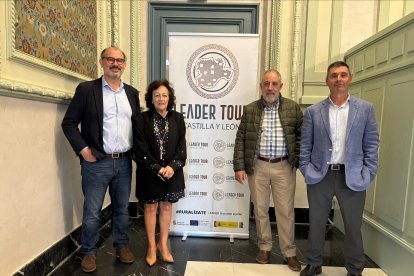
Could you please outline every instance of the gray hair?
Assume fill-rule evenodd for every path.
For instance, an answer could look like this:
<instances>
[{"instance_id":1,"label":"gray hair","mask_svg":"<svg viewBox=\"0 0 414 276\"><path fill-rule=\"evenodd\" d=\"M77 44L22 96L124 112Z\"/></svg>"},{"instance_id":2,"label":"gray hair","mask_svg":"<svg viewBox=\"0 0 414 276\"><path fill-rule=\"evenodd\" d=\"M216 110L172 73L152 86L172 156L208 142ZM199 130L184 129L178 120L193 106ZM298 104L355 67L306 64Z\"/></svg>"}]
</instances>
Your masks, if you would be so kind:
<instances>
[{"instance_id":1,"label":"gray hair","mask_svg":"<svg viewBox=\"0 0 414 276\"><path fill-rule=\"evenodd\" d=\"M112 49L117 50L122 52L120 53L122 53L125 60L125 62L127 58L125 54L122 49L118 48L120 47L113 46L109 46L111 47L108 47L103 50L102 51L100 55L101 60L104 56L105 58L105 53L108 49Z\"/></svg>"},{"instance_id":2,"label":"gray hair","mask_svg":"<svg viewBox=\"0 0 414 276\"><path fill-rule=\"evenodd\" d=\"M270 69L266 71L265 71L263 75L263 76L266 75L266 74L271 72L276 73L279 78L280 83L284 83L282 81L282 77L280 73L275 69Z\"/></svg>"}]
</instances>

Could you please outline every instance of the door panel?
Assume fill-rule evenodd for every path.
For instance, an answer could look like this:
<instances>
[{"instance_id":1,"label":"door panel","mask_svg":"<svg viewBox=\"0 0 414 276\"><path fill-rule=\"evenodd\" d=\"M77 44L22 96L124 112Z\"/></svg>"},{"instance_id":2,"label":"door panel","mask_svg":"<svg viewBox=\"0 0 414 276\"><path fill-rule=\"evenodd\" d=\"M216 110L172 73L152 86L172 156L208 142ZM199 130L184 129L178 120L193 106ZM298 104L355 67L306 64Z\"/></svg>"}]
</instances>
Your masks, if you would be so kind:
<instances>
[{"instance_id":1,"label":"door panel","mask_svg":"<svg viewBox=\"0 0 414 276\"><path fill-rule=\"evenodd\" d=\"M259 6L251 4L245 5L214 4L160 3L149 3L149 61L148 80L151 81L155 79L168 78L167 74L168 46L168 32L174 32L218 33L258 33L258 14Z\"/></svg>"}]
</instances>

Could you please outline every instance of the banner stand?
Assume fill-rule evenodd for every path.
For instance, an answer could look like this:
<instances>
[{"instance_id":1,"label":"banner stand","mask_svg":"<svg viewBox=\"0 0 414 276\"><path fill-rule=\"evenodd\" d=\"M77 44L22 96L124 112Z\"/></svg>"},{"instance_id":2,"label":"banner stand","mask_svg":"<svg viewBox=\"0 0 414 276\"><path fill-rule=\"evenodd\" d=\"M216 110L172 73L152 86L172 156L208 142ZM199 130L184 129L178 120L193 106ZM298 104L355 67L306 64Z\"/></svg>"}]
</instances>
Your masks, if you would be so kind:
<instances>
[{"instance_id":1,"label":"banner stand","mask_svg":"<svg viewBox=\"0 0 414 276\"><path fill-rule=\"evenodd\" d=\"M183 241L189 236L228 238L234 243L234 238L249 239L249 221L250 193L248 183L240 184L235 180L233 168L233 153L236 134L245 105L257 99L257 75L259 34L219 34L197 33L169 33L169 79L175 89L176 97L176 111L181 112L185 118L188 160L184 170L186 185L186 196L173 206L172 222L170 229L170 235L182 236Z\"/></svg>"}]
</instances>

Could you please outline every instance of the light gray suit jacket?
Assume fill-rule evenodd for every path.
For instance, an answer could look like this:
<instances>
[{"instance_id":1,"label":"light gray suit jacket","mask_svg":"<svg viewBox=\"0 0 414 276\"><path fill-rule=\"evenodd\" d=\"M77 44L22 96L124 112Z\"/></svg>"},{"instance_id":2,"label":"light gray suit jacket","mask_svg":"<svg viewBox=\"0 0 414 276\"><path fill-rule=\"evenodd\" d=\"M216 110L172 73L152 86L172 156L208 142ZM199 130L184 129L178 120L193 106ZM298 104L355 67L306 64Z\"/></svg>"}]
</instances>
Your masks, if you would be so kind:
<instances>
[{"instance_id":1,"label":"light gray suit jacket","mask_svg":"<svg viewBox=\"0 0 414 276\"><path fill-rule=\"evenodd\" d=\"M345 168L346 185L351 189L357 191L362 191L367 189L376 175L377 171L379 137L373 105L367 101L350 96L349 101L349 111L346 135L344 164ZM324 178L328 170L328 165L331 159L332 149L332 144L329 119L329 98L309 107L305 112L302 130L300 154L299 169L304 176L306 184L317 184Z\"/></svg>"}]
</instances>

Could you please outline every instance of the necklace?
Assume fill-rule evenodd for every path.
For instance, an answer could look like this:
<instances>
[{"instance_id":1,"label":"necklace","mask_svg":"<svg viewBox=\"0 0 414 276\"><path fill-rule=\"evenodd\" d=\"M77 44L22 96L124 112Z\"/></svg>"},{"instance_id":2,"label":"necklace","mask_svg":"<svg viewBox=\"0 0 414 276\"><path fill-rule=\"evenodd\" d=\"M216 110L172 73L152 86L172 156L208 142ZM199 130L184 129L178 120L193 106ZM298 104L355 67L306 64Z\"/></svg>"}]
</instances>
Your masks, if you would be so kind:
<instances>
[{"instance_id":1,"label":"necklace","mask_svg":"<svg viewBox=\"0 0 414 276\"><path fill-rule=\"evenodd\" d=\"M161 125L162 119L158 118L154 118L155 125L154 128L155 133L159 141L160 147L160 159L163 159L163 156L166 150L166 139L168 134L169 128L169 124L167 119L165 120L165 124L164 129L159 128L161 127ZM165 148L164 146L165 144Z\"/></svg>"}]
</instances>

